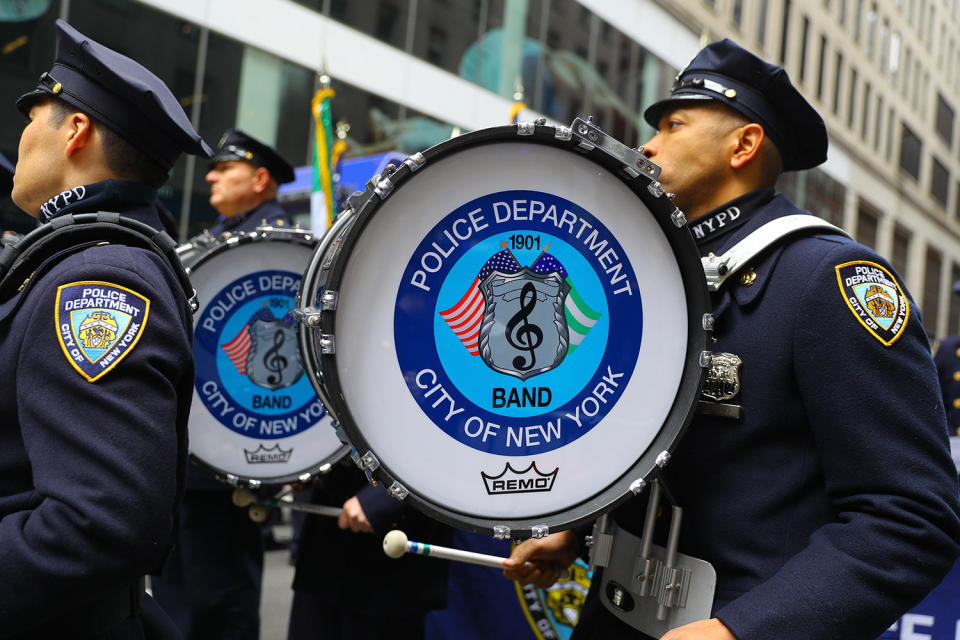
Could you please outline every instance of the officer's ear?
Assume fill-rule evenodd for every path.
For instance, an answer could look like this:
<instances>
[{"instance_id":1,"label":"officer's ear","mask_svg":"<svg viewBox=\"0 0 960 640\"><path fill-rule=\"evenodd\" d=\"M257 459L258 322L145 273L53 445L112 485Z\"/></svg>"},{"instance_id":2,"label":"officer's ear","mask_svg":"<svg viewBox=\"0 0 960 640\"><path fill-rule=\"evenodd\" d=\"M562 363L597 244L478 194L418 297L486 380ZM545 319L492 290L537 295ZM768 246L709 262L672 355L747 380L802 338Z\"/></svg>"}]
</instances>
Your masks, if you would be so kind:
<instances>
[{"instance_id":1,"label":"officer's ear","mask_svg":"<svg viewBox=\"0 0 960 640\"><path fill-rule=\"evenodd\" d=\"M730 160L730 166L735 169L741 169L756 158L765 139L765 133L762 126L756 123L747 123L734 132L737 137L736 142L736 146Z\"/></svg>"},{"instance_id":2,"label":"officer's ear","mask_svg":"<svg viewBox=\"0 0 960 640\"><path fill-rule=\"evenodd\" d=\"M268 170L263 167L257 167L253 175L253 189L255 193L260 194L264 192L269 186L272 179Z\"/></svg>"},{"instance_id":3,"label":"officer's ear","mask_svg":"<svg viewBox=\"0 0 960 640\"><path fill-rule=\"evenodd\" d=\"M94 125L92 120L87 114L78 111L70 113L61 124L61 130L64 130L67 136L66 141L65 153L69 157L87 147L91 142L93 138Z\"/></svg>"}]
</instances>

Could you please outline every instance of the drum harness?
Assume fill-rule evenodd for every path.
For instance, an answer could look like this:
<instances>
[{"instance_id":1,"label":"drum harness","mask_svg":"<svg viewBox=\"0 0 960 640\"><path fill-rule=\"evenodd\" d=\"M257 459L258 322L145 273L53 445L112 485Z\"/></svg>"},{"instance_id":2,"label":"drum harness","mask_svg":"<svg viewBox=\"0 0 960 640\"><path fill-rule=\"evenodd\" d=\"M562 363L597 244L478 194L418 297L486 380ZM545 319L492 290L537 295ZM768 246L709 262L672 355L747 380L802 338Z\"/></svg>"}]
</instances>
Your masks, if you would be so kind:
<instances>
[{"instance_id":1,"label":"drum harness","mask_svg":"<svg viewBox=\"0 0 960 640\"><path fill-rule=\"evenodd\" d=\"M642 535L638 537L618 526L609 513L602 515L594 525L592 535L587 538L591 570L605 567L599 596L605 607L623 622L653 637L659 637L674 627L710 617L716 582L716 572L709 562L677 552L683 510L673 498L660 472L667 460L661 465L659 460L651 482ZM812 215L796 214L775 219L761 226L720 256L711 253L701 258L708 289L711 293L719 291L728 279L763 254L789 238L805 234L821 233L850 236L840 228ZM652 542L661 498L664 493L672 508L666 549ZM700 400L697 413L739 418L740 406ZM710 367L705 386L722 387L726 381L722 379L729 364ZM717 362L741 362L736 355L716 353L710 357Z\"/></svg>"},{"instance_id":2,"label":"drum harness","mask_svg":"<svg viewBox=\"0 0 960 640\"><path fill-rule=\"evenodd\" d=\"M0 257L0 301L6 301L25 289L41 275L54 266L60 258L93 246L113 243L150 250L160 256L177 277L193 314L198 308L196 293L176 252L176 242L164 231L159 231L144 223L112 212L98 212L67 215L55 218L20 238L16 243L4 247ZM87 604L50 621L35 631L42 632L99 635L131 616L140 613L146 578L142 576L128 585L115 589L96 602ZM16 304L16 308L22 303L24 296ZM178 434L179 440L186 434Z\"/></svg>"}]
</instances>

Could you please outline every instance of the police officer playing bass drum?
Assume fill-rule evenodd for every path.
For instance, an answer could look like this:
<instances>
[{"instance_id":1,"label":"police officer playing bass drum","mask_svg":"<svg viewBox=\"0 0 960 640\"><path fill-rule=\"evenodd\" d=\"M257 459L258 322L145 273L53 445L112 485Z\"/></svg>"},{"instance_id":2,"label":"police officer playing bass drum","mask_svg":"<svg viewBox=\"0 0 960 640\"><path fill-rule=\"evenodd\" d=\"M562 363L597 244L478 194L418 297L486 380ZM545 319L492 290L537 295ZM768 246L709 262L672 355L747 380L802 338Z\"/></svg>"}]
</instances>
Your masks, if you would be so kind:
<instances>
[{"instance_id":1,"label":"police officer playing bass drum","mask_svg":"<svg viewBox=\"0 0 960 640\"><path fill-rule=\"evenodd\" d=\"M220 213L220 220L208 232L215 236L227 231L251 231L263 224L280 227L289 226L290 222L284 210L276 200L279 185L294 181L293 167L273 149L238 129L231 129L223 134L206 177L210 187L210 204Z\"/></svg>"},{"instance_id":2,"label":"police officer playing bass drum","mask_svg":"<svg viewBox=\"0 0 960 640\"><path fill-rule=\"evenodd\" d=\"M0 258L6 276L0 285L0 348L5 365L0 374L5 399L0 413L0 638L178 638L169 620L143 592L143 575L159 570L169 550L186 461L186 425L193 385L192 326L187 279L175 256L173 239L162 233L155 193L182 152L209 157L211 150L191 126L176 98L156 76L134 61L90 40L62 21L57 21L57 56L50 71L42 75L36 89L18 99L17 106L28 119L21 141L11 197L18 206L43 224Z\"/></svg>"},{"instance_id":3,"label":"police officer playing bass drum","mask_svg":"<svg viewBox=\"0 0 960 640\"><path fill-rule=\"evenodd\" d=\"M163 575L153 581L153 592L160 605L172 618L187 640L254 639L260 636L260 607L266 528L248 517L246 510L239 509L230 501L234 487L217 479L212 472L195 464L188 467L187 487L181 507L175 547ZM294 180L293 168L276 151L240 130L230 128L221 138L206 177L211 189L210 202L221 215L221 221L208 231L214 235L230 232L251 231L264 224L280 227L290 227L286 213L276 200L278 185Z\"/></svg>"},{"instance_id":4,"label":"police officer playing bass drum","mask_svg":"<svg viewBox=\"0 0 960 640\"><path fill-rule=\"evenodd\" d=\"M959 535L957 476L949 455L944 409L919 312L894 270L883 258L837 231L809 228L784 238L785 222L765 228L778 238L724 281L712 298L716 342L712 352L735 354L743 363L735 372L740 384L707 414L696 415L665 470L665 480L685 512L678 551L709 561L719 574L711 618L667 631L663 639L783 640L874 639L940 581L957 556ZM645 110L645 119L658 130L642 151L663 169L660 181L686 215L702 256L721 255L762 226L791 215L812 218L772 188L782 170L810 169L826 160L827 138L823 120L791 84L785 72L726 40L706 46L676 79L671 96ZM552 583L578 552L578 534L567 531L519 545L505 575L542 586ZM574 638L645 638L619 620L600 601L602 576L597 576ZM627 529L644 507L631 500L614 513ZM538 568L527 571L520 564L533 559Z\"/></svg>"}]
</instances>

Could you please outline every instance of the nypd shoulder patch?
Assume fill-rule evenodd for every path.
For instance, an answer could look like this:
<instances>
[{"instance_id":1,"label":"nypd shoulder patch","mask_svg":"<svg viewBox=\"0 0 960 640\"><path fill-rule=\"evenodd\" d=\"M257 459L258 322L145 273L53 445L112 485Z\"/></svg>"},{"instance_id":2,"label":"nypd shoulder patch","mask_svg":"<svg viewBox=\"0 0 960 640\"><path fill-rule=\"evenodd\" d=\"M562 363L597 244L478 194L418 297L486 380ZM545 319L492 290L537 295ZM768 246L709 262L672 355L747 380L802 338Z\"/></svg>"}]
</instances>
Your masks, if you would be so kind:
<instances>
[{"instance_id":1,"label":"nypd shoulder patch","mask_svg":"<svg viewBox=\"0 0 960 640\"><path fill-rule=\"evenodd\" d=\"M111 370L132 351L142 335L147 322L150 304L149 299L125 287L103 281L83 281L63 285L58 288L55 305L55 321L58 339L63 352L70 364L89 382L94 382Z\"/></svg>"},{"instance_id":2,"label":"nypd shoulder patch","mask_svg":"<svg viewBox=\"0 0 960 640\"><path fill-rule=\"evenodd\" d=\"M839 288L848 307L862 326L885 346L891 346L902 334L906 326L910 311L908 301L899 283L887 269L876 263L868 261L853 261L835 266Z\"/></svg>"}]
</instances>

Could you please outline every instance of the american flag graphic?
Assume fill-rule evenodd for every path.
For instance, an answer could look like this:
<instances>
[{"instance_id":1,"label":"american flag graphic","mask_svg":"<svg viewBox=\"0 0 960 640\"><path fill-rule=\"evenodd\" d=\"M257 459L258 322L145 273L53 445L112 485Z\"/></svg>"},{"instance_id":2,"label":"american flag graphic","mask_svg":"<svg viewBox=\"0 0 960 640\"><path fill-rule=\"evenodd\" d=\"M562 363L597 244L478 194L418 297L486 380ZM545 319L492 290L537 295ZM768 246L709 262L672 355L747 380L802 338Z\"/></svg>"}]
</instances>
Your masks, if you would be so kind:
<instances>
[{"instance_id":1,"label":"american flag graphic","mask_svg":"<svg viewBox=\"0 0 960 640\"><path fill-rule=\"evenodd\" d=\"M481 323L484 313L485 301L479 285L493 271L509 274L516 273L524 269L508 249L504 249L493 255L484 265L477 276L461 299L452 308L440 312L441 316L472 356L479 356L478 344ZM565 302L565 314L567 318L570 341L568 353L576 349L601 315L586 304L577 291L562 264L551 254L543 252L529 269L536 273L545 273L558 272L561 278L569 284L570 291Z\"/></svg>"},{"instance_id":2,"label":"american flag graphic","mask_svg":"<svg viewBox=\"0 0 960 640\"><path fill-rule=\"evenodd\" d=\"M266 308L262 308L257 311L248 321L238 333L236 337L221 347L241 375L246 375L246 364L248 355L252 344L252 339L249 330L249 326L257 320L262 320L266 322L271 322L276 319L271 312Z\"/></svg>"}]
</instances>

